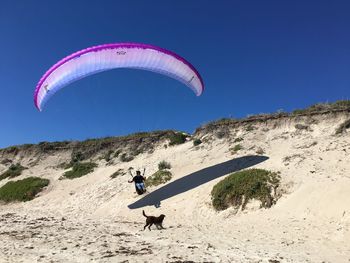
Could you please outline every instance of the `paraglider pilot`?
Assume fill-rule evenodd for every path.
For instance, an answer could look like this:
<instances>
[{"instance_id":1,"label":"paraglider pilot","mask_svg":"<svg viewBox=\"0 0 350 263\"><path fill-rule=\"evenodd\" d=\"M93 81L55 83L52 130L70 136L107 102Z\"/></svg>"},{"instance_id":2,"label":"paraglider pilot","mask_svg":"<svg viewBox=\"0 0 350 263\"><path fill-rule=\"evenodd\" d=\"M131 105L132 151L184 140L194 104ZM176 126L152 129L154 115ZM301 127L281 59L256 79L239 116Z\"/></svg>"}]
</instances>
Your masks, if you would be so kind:
<instances>
[{"instance_id":1,"label":"paraglider pilot","mask_svg":"<svg viewBox=\"0 0 350 263\"><path fill-rule=\"evenodd\" d=\"M136 172L136 176L133 176L131 172L132 171L129 171L131 176L133 177L132 180L128 181L128 183L132 183L133 182L135 183L135 187L136 191L139 195L143 195L142 194L147 191L146 190L144 182L146 180L144 176L145 170L144 171L143 175L141 175L141 173L138 169Z\"/></svg>"}]
</instances>

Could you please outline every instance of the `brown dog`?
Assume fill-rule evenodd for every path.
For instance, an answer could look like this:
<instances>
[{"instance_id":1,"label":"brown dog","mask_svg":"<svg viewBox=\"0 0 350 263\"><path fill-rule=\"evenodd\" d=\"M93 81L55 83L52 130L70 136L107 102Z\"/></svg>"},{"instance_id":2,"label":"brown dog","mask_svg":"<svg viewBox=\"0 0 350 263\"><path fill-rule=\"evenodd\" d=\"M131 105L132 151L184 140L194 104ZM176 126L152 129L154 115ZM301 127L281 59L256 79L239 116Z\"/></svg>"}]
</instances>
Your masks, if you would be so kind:
<instances>
[{"instance_id":1,"label":"brown dog","mask_svg":"<svg viewBox=\"0 0 350 263\"><path fill-rule=\"evenodd\" d=\"M157 217L153 216L147 216L143 209L143 214L146 218L146 225L144 227L144 231L147 226L148 226L149 230L151 230L150 226L151 227L154 223L156 225L157 229L164 229L164 227L162 225L163 221L165 217L164 213Z\"/></svg>"}]
</instances>

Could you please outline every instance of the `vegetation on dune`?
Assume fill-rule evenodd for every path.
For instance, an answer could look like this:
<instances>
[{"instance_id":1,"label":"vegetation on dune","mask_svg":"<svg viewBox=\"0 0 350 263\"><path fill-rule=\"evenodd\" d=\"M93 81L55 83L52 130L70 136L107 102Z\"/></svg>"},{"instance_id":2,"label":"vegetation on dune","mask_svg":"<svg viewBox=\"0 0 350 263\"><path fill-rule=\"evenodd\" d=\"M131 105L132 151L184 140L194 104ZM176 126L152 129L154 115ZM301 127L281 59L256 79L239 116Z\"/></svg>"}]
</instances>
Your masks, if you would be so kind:
<instances>
[{"instance_id":1,"label":"vegetation on dune","mask_svg":"<svg viewBox=\"0 0 350 263\"><path fill-rule=\"evenodd\" d=\"M221 139L225 137L228 137L230 133L229 131L230 130L226 128L222 128L216 132L215 135L218 139Z\"/></svg>"},{"instance_id":2,"label":"vegetation on dune","mask_svg":"<svg viewBox=\"0 0 350 263\"><path fill-rule=\"evenodd\" d=\"M295 127L295 129L300 130L308 130L309 128L309 126L301 124L296 124Z\"/></svg>"},{"instance_id":3,"label":"vegetation on dune","mask_svg":"<svg viewBox=\"0 0 350 263\"><path fill-rule=\"evenodd\" d=\"M22 166L22 165L18 163L16 164L12 164L7 171L6 171L0 175L0 180L2 180L6 178L13 178L18 176L21 175L22 171L28 168Z\"/></svg>"},{"instance_id":4,"label":"vegetation on dune","mask_svg":"<svg viewBox=\"0 0 350 263\"><path fill-rule=\"evenodd\" d=\"M295 160L299 163L305 159L306 157L300 154L292 154L294 155L286 156L282 159L284 160L282 160L285 166L289 165L289 163ZM310 146L309 144L310 147L313 146L313 142Z\"/></svg>"},{"instance_id":5,"label":"vegetation on dune","mask_svg":"<svg viewBox=\"0 0 350 263\"><path fill-rule=\"evenodd\" d=\"M344 132L348 129L350 128L350 119L345 121L336 129L335 133L337 134L340 134Z\"/></svg>"},{"instance_id":6,"label":"vegetation on dune","mask_svg":"<svg viewBox=\"0 0 350 263\"><path fill-rule=\"evenodd\" d=\"M119 150L115 151L114 156L114 158L118 158L119 156L122 152L122 150L118 149Z\"/></svg>"},{"instance_id":7,"label":"vegetation on dune","mask_svg":"<svg viewBox=\"0 0 350 263\"><path fill-rule=\"evenodd\" d=\"M233 205L237 210L240 206L244 210L248 202L253 199L260 200L261 202L261 207L268 208L272 206L276 202L275 195L276 190L280 182L280 178L277 173L261 169L250 169L234 173L222 180L214 186L211 193L212 197L212 204L216 210L224 210Z\"/></svg>"},{"instance_id":8,"label":"vegetation on dune","mask_svg":"<svg viewBox=\"0 0 350 263\"><path fill-rule=\"evenodd\" d=\"M333 103L318 103L311 106L307 108L303 109L297 109L292 112L292 116L293 115L310 114L319 112L330 111L346 110L350 110L350 100L340 100Z\"/></svg>"},{"instance_id":9,"label":"vegetation on dune","mask_svg":"<svg viewBox=\"0 0 350 263\"><path fill-rule=\"evenodd\" d=\"M178 132L179 133L174 133L167 138L170 140L169 146L170 144L170 146L182 144L186 142L186 137L187 139L188 135L184 133Z\"/></svg>"},{"instance_id":10,"label":"vegetation on dune","mask_svg":"<svg viewBox=\"0 0 350 263\"><path fill-rule=\"evenodd\" d=\"M45 142L41 142L37 145L42 153L48 153L54 151L58 149L67 147L70 143L69 141L55 142L47 142L43 141ZM32 146L34 145L29 145Z\"/></svg>"},{"instance_id":11,"label":"vegetation on dune","mask_svg":"<svg viewBox=\"0 0 350 263\"><path fill-rule=\"evenodd\" d=\"M233 147L233 151L237 151L236 152L244 148L243 147L241 144L238 144Z\"/></svg>"},{"instance_id":12,"label":"vegetation on dune","mask_svg":"<svg viewBox=\"0 0 350 263\"><path fill-rule=\"evenodd\" d=\"M243 146L240 144L236 144L235 146L230 148L229 151L230 149L231 154L235 154L239 151L243 149Z\"/></svg>"},{"instance_id":13,"label":"vegetation on dune","mask_svg":"<svg viewBox=\"0 0 350 263\"><path fill-rule=\"evenodd\" d=\"M73 167L74 165L79 163L84 160L84 156L83 153L79 152L72 152L71 155L71 159L68 163L66 162L60 163L57 167L57 168L64 169L66 169L65 170Z\"/></svg>"},{"instance_id":14,"label":"vegetation on dune","mask_svg":"<svg viewBox=\"0 0 350 263\"><path fill-rule=\"evenodd\" d=\"M113 156L113 150L110 150L104 154L103 159L107 162L111 161L113 157L112 154Z\"/></svg>"},{"instance_id":15,"label":"vegetation on dune","mask_svg":"<svg viewBox=\"0 0 350 263\"><path fill-rule=\"evenodd\" d=\"M171 180L172 176L172 174L170 171L166 170L159 170L152 175L147 178L145 183L146 183L147 188L149 186L155 186L166 183L167 181Z\"/></svg>"},{"instance_id":16,"label":"vegetation on dune","mask_svg":"<svg viewBox=\"0 0 350 263\"><path fill-rule=\"evenodd\" d=\"M83 141L41 142L37 144L26 144L0 149L1 163L7 166L12 162L7 160L18 160L13 157L31 156L34 161L30 162L28 166L36 165L40 161L49 154L58 154L69 151L73 154L70 163L64 164L64 168L73 167L74 163L95 159L101 156L109 163L114 158L120 158L121 161L131 161L133 157L146 152L151 153L159 143L163 143L169 141L165 147L185 143L189 136L188 134L171 130L164 131L144 132L131 134L126 136L91 139ZM232 138L236 144L240 138L236 138L232 137L232 127L243 127L247 131L253 130L257 123L263 123L268 120L279 120L286 117L294 117L299 123L294 126L298 130L311 130L311 126L307 126L315 123L316 119L312 118L312 115L333 113L346 111L350 113L350 100L342 100L332 103L319 103L311 106L305 109L298 109L290 113L280 111L270 114L259 114L240 119L225 118L211 122L196 130L196 135L210 132L218 138ZM335 129L335 134L340 134L350 128L350 119ZM196 139L192 141L194 146L201 144L201 139ZM301 124L305 120L307 125ZM127 154L121 157L122 153ZM62 163L59 167L63 167ZM303 116L303 118L298 117Z\"/></svg>"},{"instance_id":17,"label":"vegetation on dune","mask_svg":"<svg viewBox=\"0 0 350 263\"><path fill-rule=\"evenodd\" d=\"M242 119L224 118L210 122L203 126L197 129L196 133L200 130L204 129L208 131L215 130L219 130L215 135L219 138L227 137L230 134L225 133L223 129L231 125L240 125L246 123L250 123L258 121L265 121L269 119L276 119L284 117L309 116L316 114L322 114L334 112L345 111L350 111L350 100L340 100L333 103L320 103L316 104L304 109L297 109L289 113L288 112L278 111L275 113L267 113L252 115ZM250 131L255 128L249 124L245 130Z\"/></svg>"},{"instance_id":18,"label":"vegetation on dune","mask_svg":"<svg viewBox=\"0 0 350 263\"><path fill-rule=\"evenodd\" d=\"M121 168L119 169L111 175L110 174L110 178L114 179L115 178L119 176L122 176L126 174L126 172L122 169Z\"/></svg>"},{"instance_id":19,"label":"vegetation on dune","mask_svg":"<svg viewBox=\"0 0 350 263\"><path fill-rule=\"evenodd\" d=\"M245 130L249 132L250 131L252 131L256 128L252 125L248 125Z\"/></svg>"},{"instance_id":20,"label":"vegetation on dune","mask_svg":"<svg viewBox=\"0 0 350 263\"><path fill-rule=\"evenodd\" d=\"M134 157L127 154L128 153L124 153L120 155L120 161L125 162L129 162L133 160L134 158Z\"/></svg>"},{"instance_id":21,"label":"vegetation on dune","mask_svg":"<svg viewBox=\"0 0 350 263\"><path fill-rule=\"evenodd\" d=\"M193 145L196 146L200 145L202 142L200 139L196 139L193 141Z\"/></svg>"},{"instance_id":22,"label":"vegetation on dune","mask_svg":"<svg viewBox=\"0 0 350 263\"><path fill-rule=\"evenodd\" d=\"M5 165L11 164L12 162L13 161L7 158L3 159L0 161L0 164Z\"/></svg>"},{"instance_id":23,"label":"vegetation on dune","mask_svg":"<svg viewBox=\"0 0 350 263\"><path fill-rule=\"evenodd\" d=\"M72 152L72 156L79 156L78 161L84 161L112 151L118 150L114 153L114 157L118 157L121 152L127 150L135 156L141 153L152 151L157 142L168 139L177 132L170 130L166 130L164 131L143 132L131 134L126 136L100 138L94 139L88 139L84 141L74 141L52 142L42 142L38 144L27 144L8 147L0 150L0 156L9 156L10 159L20 153L27 155L39 156L46 153L50 153L68 150Z\"/></svg>"},{"instance_id":24,"label":"vegetation on dune","mask_svg":"<svg viewBox=\"0 0 350 263\"><path fill-rule=\"evenodd\" d=\"M256 154L261 155L265 154L265 151L260 147L256 150Z\"/></svg>"},{"instance_id":25,"label":"vegetation on dune","mask_svg":"<svg viewBox=\"0 0 350 263\"><path fill-rule=\"evenodd\" d=\"M119 137L109 137L94 139L89 139L75 144L73 151L79 151L83 153L83 159L85 160L94 156L103 151L113 151L116 149L118 149L114 154L114 157L118 157L122 153L122 149L130 148L127 150L134 156L144 152L152 150L154 146L154 143L160 140L165 139L169 136L175 132L171 131L156 131L152 132L141 132ZM111 152L110 158L113 156Z\"/></svg>"},{"instance_id":26,"label":"vegetation on dune","mask_svg":"<svg viewBox=\"0 0 350 263\"><path fill-rule=\"evenodd\" d=\"M92 173L97 166L97 164L92 162L86 162L84 163L78 162L74 164L73 163L72 169L64 173L63 176L65 178L71 179L81 177L90 173Z\"/></svg>"},{"instance_id":27,"label":"vegetation on dune","mask_svg":"<svg viewBox=\"0 0 350 263\"><path fill-rule=\"evenodd\" d=\"M77 163L84 160L85 158L84 159L84 154L82 152L78 151L74 152L72 152L71 157L71 164L74 165L72 164Z\"/></svg>"},{"instance_id":28,"label":"vegetation on dune","mask_svg":"<svg viewBox=\"0 0 350 263\"><path fill-rule=\"evenodd\" d=\"M161 161L158 165L158 169L160 170L171 169L171 165L170 163L163 160L164 161Z\"/></svg>"},{"instance_id":29,"label":"vegetation on dune","mask_svg":"<svg viewBox=\"0 0 350 263\"><path fill-rule=\"evenodd\" d=\"M235 138L233 142L235 143L245 140L241 137L236 137L238 138Z\"/></svg>"},{"instance_id":30,"label":"vegetation on dune","mask_svg":"<svg viewBox=\"0 0 350 263\"><path fill-rule=\"evenodd\" d=\"M22 180L14 181L10 181L0 188L0 200L5 202L22 201L28 201L33 199L43 188L49 184L49 180L36 177L29 177Z\"/></svg>"}]
</instances>

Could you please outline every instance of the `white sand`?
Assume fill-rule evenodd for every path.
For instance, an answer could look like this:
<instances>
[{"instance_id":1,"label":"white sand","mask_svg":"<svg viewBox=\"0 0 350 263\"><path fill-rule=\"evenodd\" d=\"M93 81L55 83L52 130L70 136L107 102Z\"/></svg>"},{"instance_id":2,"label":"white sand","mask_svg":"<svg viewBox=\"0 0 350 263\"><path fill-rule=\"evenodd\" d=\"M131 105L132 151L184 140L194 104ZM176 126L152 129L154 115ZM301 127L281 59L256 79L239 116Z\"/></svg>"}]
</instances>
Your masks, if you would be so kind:
<instances>
[{"instance_id":1,"label":"white sand","mask_svg":"<svg viewBox=\"0 0 350 263\"><path fill-rule=\"evenodd\" d=\"M114 166L107 166L102 160L95 172L79 179L69 180L58 180L64 171L52 167L69 158L69 153L59 156L50 156L31 169L25 170L19 179L32 175L48 178L52 181L48 188L32 201L0 206L0 262L177 262L184 261L207 262L350 262L350 138L349 134L334 136L335 128L349 116L326 117L318 116L318 124L311 124L312 131L295 130L295 124L305 121L278 121L279 126L273 129L273 122L256 125L253 131L248 132L243 128L232 130L231 143L226 139L218 139L213 135L213 140L194 148L192 142L165 149L161 146L152 154L142 154L130 163L120 163L116 158ZM254 202L249 205L249 209L237 213L233 208L222 212L215 212L211 205L211 189L223 176L195 187L190 184L209 174L223 174L222 170L240 167L250 162L244 157L239 164L235 158L253 155L260 146L268 159L253 166L281 172L283 194L275 206L269 209L258 209ZM140 197L135 193L133 185L126 182L131 176L125 175L110 180L110 175L120 168L126 169L131 166L140 169L147 166L146 176L156 171L158 163L163 160L170 161L174 178L166 185L172 194L161 202L160 207L148 206L130 210L127 206L139 200L148 200L158 192L152 188L146 197ZM142 231L145 219L142 215L142 208L150 215L165 214L164 230ZM233 156L228 148L236 145L232 141L239 136L245 139L240 144L245 148ZM186 192L182 191L180 177L190 186ZM219 164L233 159L226 168ZM0 172L6 168L0 165ZM0 186L8 181L0 181ZM289 161L283 161L286 156Z\"/></svg>"}]
</instances>

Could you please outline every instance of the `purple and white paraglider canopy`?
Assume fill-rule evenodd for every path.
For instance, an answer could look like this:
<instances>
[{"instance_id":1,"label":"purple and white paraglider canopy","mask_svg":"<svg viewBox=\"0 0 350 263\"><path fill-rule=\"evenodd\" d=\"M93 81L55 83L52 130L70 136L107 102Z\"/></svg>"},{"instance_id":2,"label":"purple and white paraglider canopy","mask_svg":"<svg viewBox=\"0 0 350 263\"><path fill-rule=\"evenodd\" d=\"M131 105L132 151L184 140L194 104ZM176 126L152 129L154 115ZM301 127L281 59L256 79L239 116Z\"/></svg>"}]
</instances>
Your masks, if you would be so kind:
<instances>
[{"instance_id":1,"label":"purple and white paraglider canopy","mask_svg":"<svg viewBox=\"0 0 350 263\"><path fill-rule=\"evenodd\" d=\"M187 60L172 52L152 45L135 43L117 43L113 44L107 44L91 47L72 54L61 60L51 67L42 77L36 87L34 97L35 106L41 111L43 106L53 94L62 88L75 81L90 75L116 68L130 68L146 70L166 75L183 83L187 86L192 89L197 96L201 95L204 89L203 80L198 72Z\"/></svg>"}]
</instances>

